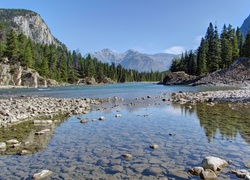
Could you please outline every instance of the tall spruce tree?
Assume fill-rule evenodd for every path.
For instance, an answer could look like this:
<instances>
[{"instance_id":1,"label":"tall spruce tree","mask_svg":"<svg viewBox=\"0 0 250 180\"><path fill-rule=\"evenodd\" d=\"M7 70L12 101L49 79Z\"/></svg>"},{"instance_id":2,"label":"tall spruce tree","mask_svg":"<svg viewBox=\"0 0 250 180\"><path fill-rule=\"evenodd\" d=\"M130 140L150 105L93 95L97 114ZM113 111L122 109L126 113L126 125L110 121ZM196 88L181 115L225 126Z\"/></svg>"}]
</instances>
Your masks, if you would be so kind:
<instances>
[{"instance_id":1,"label":"tall spruce tree","mask_svg":"<svg viewBox=\"0 0 250 180\"><path fill-rule=\"evenodd\" d=\"M208 44L207 59L208 71L211 72L215 71L219 69L219 64L221 60L220 57L220 41L216 25L215 28L213 26L211 22L207 30L206 37L207 42L208 40Z\"/></svg>"},{"instance_id":2,"label":"tall spruce tree","mask_svg":"<svg viewBox=\"0 0 250 180\"><path fill-rule=\"evenodd\" d=\"M207 72L207 58L208 44L207 40L206 40L203 38L202 37L200 45L197 51L197 75L199 75L206 74Z\"/></svg>"}]
</instances>

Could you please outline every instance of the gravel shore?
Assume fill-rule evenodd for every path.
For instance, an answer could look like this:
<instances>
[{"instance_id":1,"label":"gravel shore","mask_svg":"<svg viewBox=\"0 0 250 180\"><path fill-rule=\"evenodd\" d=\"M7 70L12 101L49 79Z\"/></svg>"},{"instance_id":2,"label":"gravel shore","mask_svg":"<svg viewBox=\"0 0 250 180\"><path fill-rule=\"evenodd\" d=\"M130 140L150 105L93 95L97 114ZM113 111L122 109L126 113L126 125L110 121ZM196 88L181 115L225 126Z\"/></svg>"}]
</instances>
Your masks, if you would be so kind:
<instances>
[{"instance_id":1,"label":"gravel shore","mask_svg":"<svg viewBox=\"0 0 250 180\"><path fill-rule=\"evenodd\" d=\"M15 124L27 120L31 120L37 118L51 118L55 115L61 114L70 116L73 115L81 114L86 110L90 109L90 105L96 104L96 105L101 103L99 101L86 98L84 99L74 99L52 98L43 98L41 97L37 98L27 97L16 99L8 98L10 99L0 99L0 126L6 126L10 124Z\"/></svg>"},{"instance_id":2,"label":"gravel shore","mask_svg":"<svg viewBox=\"0 0 250 180\"><path fill-rule=\"evenodd\" d=\"M184 103L188 102L189 103L208 102L242 102L240 103L250 102L250 89L242 89L240 90L228 90L212 91L198 92L194 93L184 92L172 93L172 94L169 100L175 102L179 102Z\"/></svg>"}]
</instances>

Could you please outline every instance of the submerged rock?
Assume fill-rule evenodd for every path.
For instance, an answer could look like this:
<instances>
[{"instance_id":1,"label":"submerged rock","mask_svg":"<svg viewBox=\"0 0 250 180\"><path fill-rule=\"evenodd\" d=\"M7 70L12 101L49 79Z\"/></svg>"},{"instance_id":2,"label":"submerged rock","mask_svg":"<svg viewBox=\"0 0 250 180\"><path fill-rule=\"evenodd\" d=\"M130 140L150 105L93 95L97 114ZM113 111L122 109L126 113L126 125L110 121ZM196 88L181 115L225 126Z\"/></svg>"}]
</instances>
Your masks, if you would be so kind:
<instances>
[{"instance_id":1,"label":"submerged rock","mask_svg":"<svg viewBox=\"0 0 250 180\"><path fill-rule=\"evenodd\" d=\"M204 171L203 167L195 167L190 169L189 168L188 173L189 173L196 176L200 176L201 172Z\"/></svg>"},{"instance_id":2,"label":"submerged rock","mask_svg":"<svg viewBox=\"0 0 250 180\"><path fill-rule=\"evenodd\" d=\"M234 174L239 178L246 178L246 176L248 176L247 179L250 175L250 172L248 170L242 169L240 170L231 170L230 173Z\"/></svg>"},{"instance_id":3,"label":"submerged rock","mask_svg":"<svg viewBox=\"0 0 250 180\"><path fill-rule=\"evenodd\" d=\"M101 120L105 120L105 118L106 117L102 116L98 119Z\"/></svg>"},{"instance_id":4,"label":"submerged rock","mask_svg":"<svg viewBox=\"0 0 250 180\"><path fill-rule=\"evenodd\" d=\"M88 123L89 120L88 119L84 119L80 121L83 125L84 124Z\"/></svg>"},{"instance_id":5,"label":"submerged rock","mask_svg":"<svg viewBox=\"0 0 250 180\"><path fill-rule=\"evenodd\" d=\"M48 170L42 170L41 172L37 173L32 176L33 179L42 179L51 175L52 173L52 171Z\"/></svg>"},{"instance_id":6,"label":"submerged rock","mask_svg":"<svg viewBox=\"0 0 250 180\"><path fill-rule=\"evenodd\" d=\"M116 114L115 117L117 118L119 118L123 115L119 114Z\"/></svg>"},{"instance_id":7,"label":"submerged rock","mask_svg":"<svg viewBox=\"0 0 250 180\"><path fill-rule=\"evenodd\" d=\"M210 170L212 169L207 169L203 171L200 173L200 174L201 179L208 180L213 180L217 178L217 176L214 171Z\"/></svg>"},{"instance_id":8,"label":"submerged rock","mask_svg":"<svg viewBox=\"0 0 250 180\"><path fill-rule=\"evenodd\" d=\"M156 149L160 147L156 144L153 144L149 146L151 149Z\"/></svg>"},{"instance_id":9,"label":"submerged rock","mask_svg":"<svg viewBox=\"0 0 250 180\"><path fill-rule=\"evenodd\" d=\"M132 158L132 155L130 154L124 154L122 155L123 157L129 159L127 158Z\"/></svg>"}]
</instances>

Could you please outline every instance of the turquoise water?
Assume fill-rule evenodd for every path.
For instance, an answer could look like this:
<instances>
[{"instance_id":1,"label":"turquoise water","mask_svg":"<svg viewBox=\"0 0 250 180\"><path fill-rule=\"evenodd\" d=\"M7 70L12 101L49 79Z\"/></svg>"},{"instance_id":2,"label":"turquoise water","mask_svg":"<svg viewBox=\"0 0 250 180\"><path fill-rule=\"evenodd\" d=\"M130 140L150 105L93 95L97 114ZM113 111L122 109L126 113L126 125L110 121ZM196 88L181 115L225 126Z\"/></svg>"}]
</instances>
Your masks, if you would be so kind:
<instances>
[{"instance_id":1,"label":"turquoise water","mask_svg":"<svg viewBox=\"0 0 250 180\"><path fill-rule=\"evenodd\" d=\"M200 166L203 158L210 155L233 161L231 165L220 174L218 179L238 179L233 175L227 172L231 169L245 169L245 164L250 162L249 129L249 110L243 106L237 106L230 108L228 104L219 104L212 107L205 105L194 106L190 111L185 105L172 104L171 102L163 102L162 98L169 97L169 92L184 91L200 91L206 89L199 87L173 86L161 86L149 83L130 83L101 86L76 86L41 89L18 89L1 91L2 98L7 95L16 97L21 95L28 96L42 96L72 98L84 97L97 98L120 97L125 101L113 101L94 109L87 114L83 114L78 117L74 116L60 119L60 123L54 123L52 133L42 136L39 143L44 145L38 148L33 154L21 156L15 155L0 155L0 166L1 170L0 179L30 179L33 174L44 169L49 169L54 173L47 179L155 179L167 177L171 179L200 179L186 174L187 170L195 166ZM31 131L19 141L29 141L33 143L35 131ZM120 155L130 153L133 157L127 160ZM152 144L156 144L160 147L154 151L148 147ZM85 124L81 124L79 119L86 119L90 121ZM97 119L101 116L105 116L104 122ZM121 114L121 118L116 118L115 114ZM142 97L146 100L134 100Z\"/></svg>"}]
</instances>

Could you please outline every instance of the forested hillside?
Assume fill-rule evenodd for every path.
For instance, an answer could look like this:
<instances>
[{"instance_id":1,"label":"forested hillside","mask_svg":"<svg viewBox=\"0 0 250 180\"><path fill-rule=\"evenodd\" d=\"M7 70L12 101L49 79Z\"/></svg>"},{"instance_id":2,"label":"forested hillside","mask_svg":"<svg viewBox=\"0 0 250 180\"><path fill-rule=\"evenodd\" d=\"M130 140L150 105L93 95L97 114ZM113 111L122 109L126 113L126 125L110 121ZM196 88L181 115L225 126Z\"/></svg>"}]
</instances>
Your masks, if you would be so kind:
<instances>
[{"instance_id":1,"label":"forested hillside","mask_svg":"<svg viewBox=\"0 0 250 180\"><path fill-rule=\"evenodd\" d=\"M230 25L224 25L221 33L219 34L216 26L214 27L212 23L210 23L206 33L205 37L201 39L200 45L196 51L190 51L182 54L181 58L175 58L172 63L170 70L173 72L180 71L184 71L188 74L193 75L197 75L197 76L213 72L222 69L230 67L233 62L240 57L250 57L250 36L249 32L245 40L244 36L241 33L239 28L235 29Z\"/></svg>"},{"instance_id":2,"label":"forested hillside","mask_svg":"<svg viewBox=\"0 0 250 180\"><path fill-rule=\"evenodd\" d=\"M0 22L0 59L2 60L7 58L9 63L12 67L13 71L19 65L35 69L41 76L61 82L76 83L79 78L91 77L95 78L97 82L102 82L105 77L111 78L113 80L117 82L144 81L161 81L163 77L163 73L157 72L140 72L133 70L124 69L121 65L116 66L114 63L111 64L99 62L96 58L91 58L91 56L83 57L80 52L76 51L72 51L67 50L66 46L62 46L53 44L36 43L22 33L17 34L13 29L5 33L6 31L3 23Z\"/></svg>"}]
</instances>

